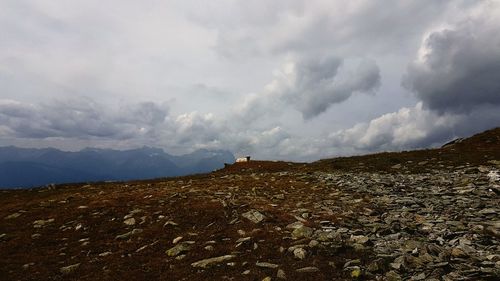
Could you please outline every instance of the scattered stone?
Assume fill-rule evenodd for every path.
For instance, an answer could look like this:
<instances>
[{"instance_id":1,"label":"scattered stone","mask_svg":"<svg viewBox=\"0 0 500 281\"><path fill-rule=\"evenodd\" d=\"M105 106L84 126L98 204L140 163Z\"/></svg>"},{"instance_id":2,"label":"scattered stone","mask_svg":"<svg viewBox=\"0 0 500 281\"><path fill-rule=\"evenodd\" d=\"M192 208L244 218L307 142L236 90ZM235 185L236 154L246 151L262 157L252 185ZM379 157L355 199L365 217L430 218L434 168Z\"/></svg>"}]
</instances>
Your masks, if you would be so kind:
<instances>
[{"instance_id":1,"label":"scattered stone","mask_svg":"<svg viewBox=\"0 0 500 281\"><path fill-rule=\"evenodd\" d=\"M183 239L183 237L181 236L176 237L175 239L173 239L172 243L175 244L179 242L179 241Z\"/></svg>"},{"instance_id":2,"label":"scattered stone","mask_svg":"<svg viewBox=\"0 0 500 281\"><path fill-rule=\"evenodd\" d=\"M228 260L230 260L236 257L235 255L225 255L223 256L215 257L201 260L193 263L190 265L193 267L207 268L214 265L219 264Z\"/></svg>"},{"instance_id":3,"label":"scattered stone","mask_svg":"<svg viewBox=\"0 0 500 281\"><path fill-rule=\"evenodd\" d=\"M142 233L144 231L141 229L133 229L132 231L116 236L115 240L116 239L127 239L131 237L132 236Z\"/></svg>"},{"instance_id":4,"label":"scattered stone","mask_svg":"<svg viewBox=\"0 0 500 281\"><path fill-rule=\"evenodd\" d=\"M361 273L361 269L357 266L354 266L350 274L352 278L358 278L360 277L362 272Z\"/></svg>"},{"instance_id":5,"label":"scattered stone","mask_svg":"<svg viewBox=\"0 0 500 281\"><path fill-rule=\"evenodd\" d=\"M60 270L60 271L63 275L67 275L72 273L76 270L77 270L80 265L80 263L78 263L76 264L70 265L65 267L61 267Z\"/></svg>"},{"instance_id":6,"label":"scattered stone","mask_svg":"<svg viewBox=\"0 0 500 281\"><path fill-rule=\"evenodd\" d=\"M421 280L425 280L426 276L426 274L422 272L422 273L419 274L411 277L410 280L417 281Z\"/></svg>"},{"instance_id":7,"label":"scattered stone","mask_svg":"<svg viewBox=\"0 0 500 281\"><path fill-rule=\"evenodd\" d=\"M386 280L389 281L401 281L402 279L400 275L394 271L390 271L385 274L385 276Z\"/></svg>"},{"instance_id":8,"label":"scattered stone","mask_svg":"<svg viewBox=\"0 0 500 281\"><path fill-rule=\"evenodd\" d=\"M354 243L361 244L363 245L369 241L369 237L362 235L353 235L350 237L350 241Z\"/></svg>"},{"instance_id":9,"label":"scattered stone","mask_svg":"<svg viewBox=\"0 0 500 281\"><path fill-rule=\"evenodd\" d=\"M36 228L40 228L44 227L49 224L55 221L55 219L51 218L50 219L44 220L35 220L33 223L33 227Z\"/></svg>"},{"instance_id":10,"label":"scattered stone","mask_svg":"<svg viewBox=\"0 0 500 281\"><path fill-rule=\"evenodd\" d=\"M314 248L318 246L319 244L320 243L316 240L311 240L308 245L310 248Z\"/></svg>"},{"instance_id":11,"label":"scattered stone","mask_svg":"<svg viewBox=\"0 0 500 281\"><path fill-rule=\"evenodd\" d=\"M32 266L36 264L32 262L30 263L25 264L22 266L24 270L30 269L28 268Z\"/></svg>"},{"instance_id":12,"label":"scattered stone","mask_svg":"<svg viewBox=\"0 0 500 281\"><path fill-rule=\"evenodd\" d=\"M403 166L401 164L397 164L390 167L393 169L399 169Z\"/></svg>"},{"instance_id":13,"label":"scattered stone","mask_svg":"<svg viewBox=\"0 0 500 281\"><path fill-rule=\"evenodd\" d=\"M313 233L313 229L309 227L305 226L301 226L293 230L292 234L292 238L295 239L305 238L309 238L311 237Z\"/></svg>"},{"instance_id":14,"label":"scattered stone","mask_svg":"<svg viewBox=\"0 0 500 281\"><path fill-rule=\"evenodd\" d=\"M298 221L295 222L287 225L286 228L287 229L293 230L304 226L304 224L302 222Z\"/></svg>"},{"instance_id":15,"label":"scattered stone","mask_svg":"<svg viewBox=\"0 0 500 281\"><path fill-rule=\"evenodd\" d=\"M294 249L293 253L295 257L295 258L300 259L305 259L307 252L302 248L297 248L295 249Z\"/></svg>"},{"instance_id":16,"label":"scattered stone","mask_svg":"<svg viewBox=\"0 0 500 281\"><path fill-rule=\"evenodd\" d=\"M303 273L310 273L317 272L320 270L316 267L305 267L297 269L296 268L296 272Z\"/></svg>"},{"instance_id":17,"label":"scattered stone","mask_svg":"<svg viewBox=\"0 0 500 281\"><path fill-rule=\"evenodd\" d=\"M132 217L133 218L129 218L124 220L124 224L128 225L130 226L135 225L136 222L134 218Z\"/></svg>"},{"instance_id":18,"label":"scattered stone","mask_svg":"<svg viewBox=\"0 0 500 281\"><path fill-rule=\"evenodd\" d=\"M464 258L468 256L462 249L458 248L452 248L451 251L451 256L452 256L456 258Z\"/></svg>"},{"instance_id":19,"label":"scattered stone","mask_svg":"<svg viewBox=\"0 0 500 281\"><path fill-rule=\"evenodd\" d=\"M359 259L354 259L349 261L344 264L343 268L346 268L359 265L361 264L361 260Z\"/></svg>"},{"instance_id":20,"label":"scattered stone","mask_svg":"<svg viewBox=\"0 0 500 281\"><path fill-rule=\"evenodd\" d=\"M12 214L11 214L5 217L5 219L10 220L8 219L13 219L17 218L23 214L19 212L17 212Z\"/></svg>"},{"instance_id":21,"label":"scattered stone","mask_svg":"<svg viewBox=\"0 0 500 281\"><path fill-rule=\"evenodd\" d=\"M263 214L256 210L250 210L250 211L243 213L242 216L247 219L253 222L254 223L260 223L263 219L264 221L265 217Z\"/></svg>"},{"instance_id":22,"label":"scattered stone","mask_svg":"<svg viewBox=\"0 0 500 281\"><path fill-rule=\"evenodd\" d=\"M284 270L280 269L278 269L276 276L279 279L283 279L283 280L287 279L286 276L286 274Z\"/></svg>"},{"instance_id":23,"label":"scattered stone","mask_svg":"<svg viewBox=\"0 0 500 281\"><path fill-rule=\"evenodd\" d=\"M271 281L272 279L272 278L268 276L263 279L261 280L264 281Z\"/></svg>"},{"instance_id":24,"label":"scattered stone","mask_svg":"<svg viewBox=\"0 0 500 281\"><path fill-rule=\"evenodd\" d=\"M265 262L258 262L257 261L256 266L266 268L272 268L272 269L280 267L279 266L279 265L271 263Z\"/></svg>"},{"instance_id":25,"label":"scattered stone","mask_svg":"<svg viewBox=\"0 0 500 281\"><path fill-rule=\"evenodd\" d=\"M379 271L380 268L378 262L376 261L374 261L369 264L368 263L367 270L370 272L374 272Z\"/></svg>"},{"instance_id":26,"label":"scattered stone","mask_svg":"<svg viewBox=\"0 0 500 281\"><path fill-rule=\"evenodd\" d=\"M166 251L166 254L169 256L173 257L186 252L190 250L191 246L194 242L191 242L187 241L178 244L171 248Z\"/></svg>"},{"instance_id":27,"label":"scattered stone","mask_svg":"<svg viewBox=\"0 0 500 281\"><path fill-rule=\"evenodd\" d=\"M169 220L170 221L165 222L163 226L165 227L168 226L178 226L178 224L173 221Z\"/></svg>"},{"instance_id":28,"label":"scattered stone","mask_svg":"<svg viewBox=\"0 0 500 281\"><path fill-rule=\"evenodd\" d=\"M145 245L139 248L135 251L137 253L142 251L149 247L151 245Z\"/></svg>"},{"instance_id":29,"label":"scattered stone","mask_svg":"<svg viewBox=\"0 0 500 281\"><path fill-rule=\"evenodd\" d=\"M112 252L108 251L104 252L103 252L98 255L100 257L104 257L108 256L112 254Z\"/></svg>"}]
</instances>

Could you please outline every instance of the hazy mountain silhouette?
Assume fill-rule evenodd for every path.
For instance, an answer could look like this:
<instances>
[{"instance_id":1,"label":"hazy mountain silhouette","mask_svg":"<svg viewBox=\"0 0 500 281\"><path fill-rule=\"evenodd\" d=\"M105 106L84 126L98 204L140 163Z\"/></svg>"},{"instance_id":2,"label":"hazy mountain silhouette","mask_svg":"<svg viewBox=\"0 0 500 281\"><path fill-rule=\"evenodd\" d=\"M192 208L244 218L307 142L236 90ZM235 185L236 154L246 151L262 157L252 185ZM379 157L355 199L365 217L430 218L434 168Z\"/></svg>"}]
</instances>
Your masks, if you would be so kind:
<instances>
[{"instance_id":1,"label":"hazy mountain silhouette","mask_svg":"<svg viewBox=\"0 0 500 281\"><path fill-rule=\"evenodd\" d=\"M137 149L121 151L118 150L87 148L77 152L71 152L61 151L53 148L37 149L29 149L10 146L8 147L0 147L0 187L27 187L38 186L53 183L84 182L89 181L122 180L143 179L183 175L207 172L223 167L225 163L232 163L235 159L231 152L222 150L209 150L201 149L189 154L178 156L171 155L158 148L145 147Z\"/></svg>"}]
</instances>

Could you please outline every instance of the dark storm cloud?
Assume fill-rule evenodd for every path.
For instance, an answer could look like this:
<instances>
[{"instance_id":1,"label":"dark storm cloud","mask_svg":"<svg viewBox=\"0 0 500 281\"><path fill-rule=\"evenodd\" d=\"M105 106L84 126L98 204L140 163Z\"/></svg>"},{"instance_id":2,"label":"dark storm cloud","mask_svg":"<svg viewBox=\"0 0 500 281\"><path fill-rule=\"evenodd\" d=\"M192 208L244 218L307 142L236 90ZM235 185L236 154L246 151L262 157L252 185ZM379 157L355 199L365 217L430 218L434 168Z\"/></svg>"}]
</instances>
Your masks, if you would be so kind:
<instances>
[{"instance_id":1,"label":"dark storm cloud","mask_svg":"<svg viewBox=\"0 0 500 281\"><path fill-rule=\"evenodd\" d=\"M453 28L431 33L421 50L421 58L410 65L403 84L416 93L417 97L423 101L424 105L439 112L469 112L478 106L487 104L500 105L500 21L496 18L486 18L467 21Z\"/></svg>"}]
</instances>

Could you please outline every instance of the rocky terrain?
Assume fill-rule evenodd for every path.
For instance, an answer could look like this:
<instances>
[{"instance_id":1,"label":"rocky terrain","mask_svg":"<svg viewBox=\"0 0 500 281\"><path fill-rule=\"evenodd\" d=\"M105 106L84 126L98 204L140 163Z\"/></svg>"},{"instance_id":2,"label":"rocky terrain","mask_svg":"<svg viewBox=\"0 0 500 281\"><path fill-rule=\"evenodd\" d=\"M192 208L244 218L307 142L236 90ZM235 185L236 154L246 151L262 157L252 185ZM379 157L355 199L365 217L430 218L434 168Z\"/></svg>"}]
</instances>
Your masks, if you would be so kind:
<instances>
[{"instance_id":1,"label":"rocky terrain","mask_svg":"<svg viewBox=\"0 0 500 281\"><path fill-rule=\"evenodd\" d=\"M500 129L495 129L438 149L321 160L311 164L258 161L235 164L213 173L196 176L121 183L96 183L84 185L61 185L29 190L4 190L0 196L0 279L7 280L358 280L500 280L500 219L499 212L500 174Z\"/></svg>"}]
</instances>

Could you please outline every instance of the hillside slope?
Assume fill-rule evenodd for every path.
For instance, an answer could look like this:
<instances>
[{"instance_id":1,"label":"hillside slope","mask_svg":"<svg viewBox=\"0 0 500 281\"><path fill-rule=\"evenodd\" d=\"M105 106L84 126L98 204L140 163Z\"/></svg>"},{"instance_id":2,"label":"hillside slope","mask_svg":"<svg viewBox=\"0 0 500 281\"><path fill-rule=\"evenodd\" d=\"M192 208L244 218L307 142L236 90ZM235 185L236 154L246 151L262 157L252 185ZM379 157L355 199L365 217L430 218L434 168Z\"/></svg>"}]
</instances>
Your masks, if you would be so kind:
<instances>
[{"instance_id":1,"label":"hillside slope","mask_svg":"<svg viewBox=\"0 0 500 281\"><path fill-rule=\"evenodd\" d=\"M440 149L329 159L310 164L279 162L260 162L238 163L210 174L148 181L136 181L125 183L98 183L90 185L59 185L55 187L29 190L4 190L0 195L0 280L265 280L437 280L500 280L500 224L499 129L495 129Z\"/></svg>"}]
</instances>

